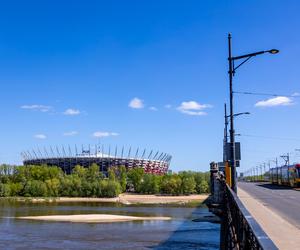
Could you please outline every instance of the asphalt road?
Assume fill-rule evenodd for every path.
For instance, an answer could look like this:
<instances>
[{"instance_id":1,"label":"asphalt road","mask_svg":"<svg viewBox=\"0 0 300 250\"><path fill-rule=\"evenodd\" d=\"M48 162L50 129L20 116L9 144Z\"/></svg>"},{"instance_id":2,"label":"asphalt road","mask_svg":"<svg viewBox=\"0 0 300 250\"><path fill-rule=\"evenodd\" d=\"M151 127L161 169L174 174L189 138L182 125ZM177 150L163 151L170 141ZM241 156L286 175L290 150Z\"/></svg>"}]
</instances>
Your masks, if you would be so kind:
<instances>
[{"instance_id":1,"label":"asphalt road","mask_svg":"<svg viewBox=\"0 0 300 250\"><path fill-rule=\"evenodd\" d=\"M259 183L239 182L238 186L265 205L292 224L300 229L300 191L286 187L279 186L266 183Z\"/></svg>"}]
</instances>

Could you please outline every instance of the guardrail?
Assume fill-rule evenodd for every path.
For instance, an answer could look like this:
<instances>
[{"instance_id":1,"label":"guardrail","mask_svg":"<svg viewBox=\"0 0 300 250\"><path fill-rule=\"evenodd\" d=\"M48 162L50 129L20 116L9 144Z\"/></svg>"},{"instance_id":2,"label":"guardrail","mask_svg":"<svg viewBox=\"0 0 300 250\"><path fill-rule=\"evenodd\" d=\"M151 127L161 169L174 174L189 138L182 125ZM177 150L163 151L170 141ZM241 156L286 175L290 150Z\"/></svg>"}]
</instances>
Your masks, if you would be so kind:
<instances>
[{"instance_id":1,"label":"guardrail","mask_svg":"<svg viewBox=\"0 0 300 250\"><path fill-rule=\"evenodd\" d=\"M260 249L273 250L278 249L270 238L266 234L260 226L244 206L238 197L224 181L220 179L220 183L224 189L223 195L222 210L221 239L221 249Z\"/></svg>"}]
</instances>

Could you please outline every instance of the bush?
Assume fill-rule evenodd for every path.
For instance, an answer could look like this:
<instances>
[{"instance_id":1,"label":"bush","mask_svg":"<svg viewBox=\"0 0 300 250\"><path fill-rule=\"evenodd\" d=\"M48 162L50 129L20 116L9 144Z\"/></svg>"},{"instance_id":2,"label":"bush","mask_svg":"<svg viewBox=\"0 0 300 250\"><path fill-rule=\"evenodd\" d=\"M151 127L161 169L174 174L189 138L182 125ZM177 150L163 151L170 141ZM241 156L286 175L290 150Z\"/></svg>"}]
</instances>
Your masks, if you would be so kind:
<instances>
[{"instance_id":1,"label":"bush","mask_svg":"<svg viewBox=\"0 0 300 250\"><path fill-rule=\"evenodd\" d=\"M49 194L47 192L47 188L46 183L45 183L41 181L36 180L32 180L27 182L24 188L24 196L29 197L45 197Z\"/></svg>"},{"instance_id":2,"label":"bush","mask_svg":"<svg viewBox=\"0 0 300 250\"><path fill-rule=\"evenodd\" d=\"M152 174L145 174L143 178L142 186L141 191L142 193L151 194L156 194L160 192L160 177Z\"/></svg>"},{"instance_id":3,"label":"bush","mask_svg":"<svg viewBox=\"0 0 300 250\"><path fill-rule=\"evenodd\" d=\"M182 178L181 193L186 195L195 193L196 191L196 184L195 180L193 176L186 176Z\"/></svg>"},{"instance_id":4,"label":"bush","mask_svg":"<svg viewBox=\"0 0 300 250\"><path fill-rule=\"evenodd\" d=\"M142 184L144 173L144 169L142 168L134 168L130 170L129 170L127 175L128 177L128 181L133 185L135 192L141 192Z\"/></svg>"},{"instance_id":5,"label":"bush","mask_svg":"<svg viewBox=\"0 0 300 250\"><path fill-rule=\"evenodd\" d=\"M165 175L162 180L161 187L161 192L165 194L178 195L181 193L181 187L182 181L179 175L174 174L172 175Z\"/></svg>"},{"instance_id":6,"label":"bush","mask_svg":"<svg viewBox=\"0 0 300 250\"><path fill-rule=\"evenodd\" d=\"M126 170L125 166L121 166L119 169L119 173L118 177L120 184L122 193L123 192L127 191L126 190L127 182L127 177Z\"/></svg>"},{"instance_id":7,"label":"bush","mask_svg":"<svg viewBox=\"0 0 300 250\"><path fill-rule=\"evenodd\" d=\"M204 193L208 193L209 191L209 181L210 179L208 174L206 173L197 173L195 174L196 188L196 192L199 194Z\"/></svg>"},{"instance_id":8,"label":"bush","mask_svg":"<svg viewBox=\"0 0 300 250\"><path fill-rule=\"evenodd\" d=\"M99 182L101 183L100 184L101 194L104 197L110 197L108 198L117 197L121 192L121 187L119 183L115 181L109 180L103 180Z\"/></svg>"},{"instance_id":9,"label":"bush","mask_svg":"<svg viewBox=\"0 0 300 250\"><path fill-rule=\"evenodd\" d=\"M9 183L10 191L10 196L17 196L22 195L22 190L23 192L24 187L23 183L17 182L19 183Z\"/></svg>"},{"instance_id":10,"label":"bush","mask_svg":"<svg viewBox=\"0 0 300 250\"><path fill-rule=\"evenodd\" d=\"M55 197L59 196L60 190L60 183L59 179L55 178L47 180L46 179L45 183L47 187L47 192L48 196Z\"/></svg>"},{"instance_id":11,"label":"bush","mask_svg":"<svg viewBox=\"0 0 300 250\"><path fill-rule=\"evenodd\" d=\"M0 184L0 197L9 197L11 192L10 187L10 185L6 183L7 184L1 183Z\"/></svg>"},{"instance_id":12,"label":"bush","mask_svg":"<svg viewBox=\"0 0 300 250\"><path fill-rule=\"evenodd\" d=\"M209 186L206 180L202 180L199 186L198 187L199 192L197 193L208 193L209 191Z\"/></svg>"}]
</instances>

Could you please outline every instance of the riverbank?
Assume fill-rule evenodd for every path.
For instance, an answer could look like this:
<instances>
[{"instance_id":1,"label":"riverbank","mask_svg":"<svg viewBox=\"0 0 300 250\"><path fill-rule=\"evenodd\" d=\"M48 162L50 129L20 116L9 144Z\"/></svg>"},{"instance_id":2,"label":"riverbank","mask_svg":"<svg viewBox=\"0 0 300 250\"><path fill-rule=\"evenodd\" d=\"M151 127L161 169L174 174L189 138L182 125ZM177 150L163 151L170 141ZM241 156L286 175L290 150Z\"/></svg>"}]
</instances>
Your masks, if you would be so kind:
<instances>
[{"instance_id":1,"label":"riverbank","mask_svg":"<svg viewBox=\"0 0 300 250\"><path fill-rule=\"evenodd\" d=\"M22 202L42 203L47 202L63 203L78 202L85 202L90 203L88 202L111 203L118 203L127 205L136 204L185 204L193 202L202 203L210 196L207 194L196 195L178 196L151 195L145 195L126 193L124 193L114 198L100 198L78 197L50 197L44 198L22 197L12 197L11 199Z\"/></svg>"}]
</instances>

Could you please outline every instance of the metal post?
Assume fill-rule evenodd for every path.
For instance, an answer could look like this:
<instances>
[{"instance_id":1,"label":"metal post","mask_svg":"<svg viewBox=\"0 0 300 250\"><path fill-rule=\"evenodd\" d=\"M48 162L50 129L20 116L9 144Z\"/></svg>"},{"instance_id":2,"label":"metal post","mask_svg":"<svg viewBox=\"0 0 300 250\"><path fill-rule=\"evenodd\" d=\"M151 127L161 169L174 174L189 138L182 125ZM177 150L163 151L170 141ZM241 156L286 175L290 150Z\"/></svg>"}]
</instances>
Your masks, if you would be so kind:
<instances>
[{"instance_id":1,"label":"metal post","mask_svg":"<svg viewBox=\"0 0 300 250\"><path fill-rule=\"evenodd\" d=\"M234 122L233 103L233 88L232 83L234 71L233 70L233 61L231 53L231 34L228 34L228 47L229 55L228 59L229 63L229 70L228 72L229 76L229 80L230 100L230 144L231 148L230 153L230 161L231 171L232 183L232 187L231 187L235 193L237 192L236 173L236 163L235 158L236 160L235 153L235 139Z\"/></svg>"},{"instance_id":2,"label":"metal post","mask_svg":"<svg viewBox=\"0 0 300 250\"><path fill-rule=\"evenodd\" d=\"M226 149L228 141L228 133L227 135L228 129L228 124L227 107L225 102L224 107L224 120L225 118L224 123L225 127L224 128L224 140L223 144L224 142L223 149L223 162L227 161L228 159L227 153Z\"/></svg>"},{"instance_id":3,"label":"metal post","mask_svg":"<svg viewBox=\"0 0 300 250\"><path fill-rule=\"evenodd\" d=\"M258 181L259 177L259 167L257 165L256 170L256 181Z\"/></svg>"},{"instance_id":4,"label":"metal post","mask_svg":"<svg viewBox=\"0 0 300 250\"><path fill-rule=\"evenodd\" d=\"M278 169L279 171L278 166L278 159L276 156L276 166L277 180L277 185L279 182L279 172Z\"/></svg>"}]
</instances>

